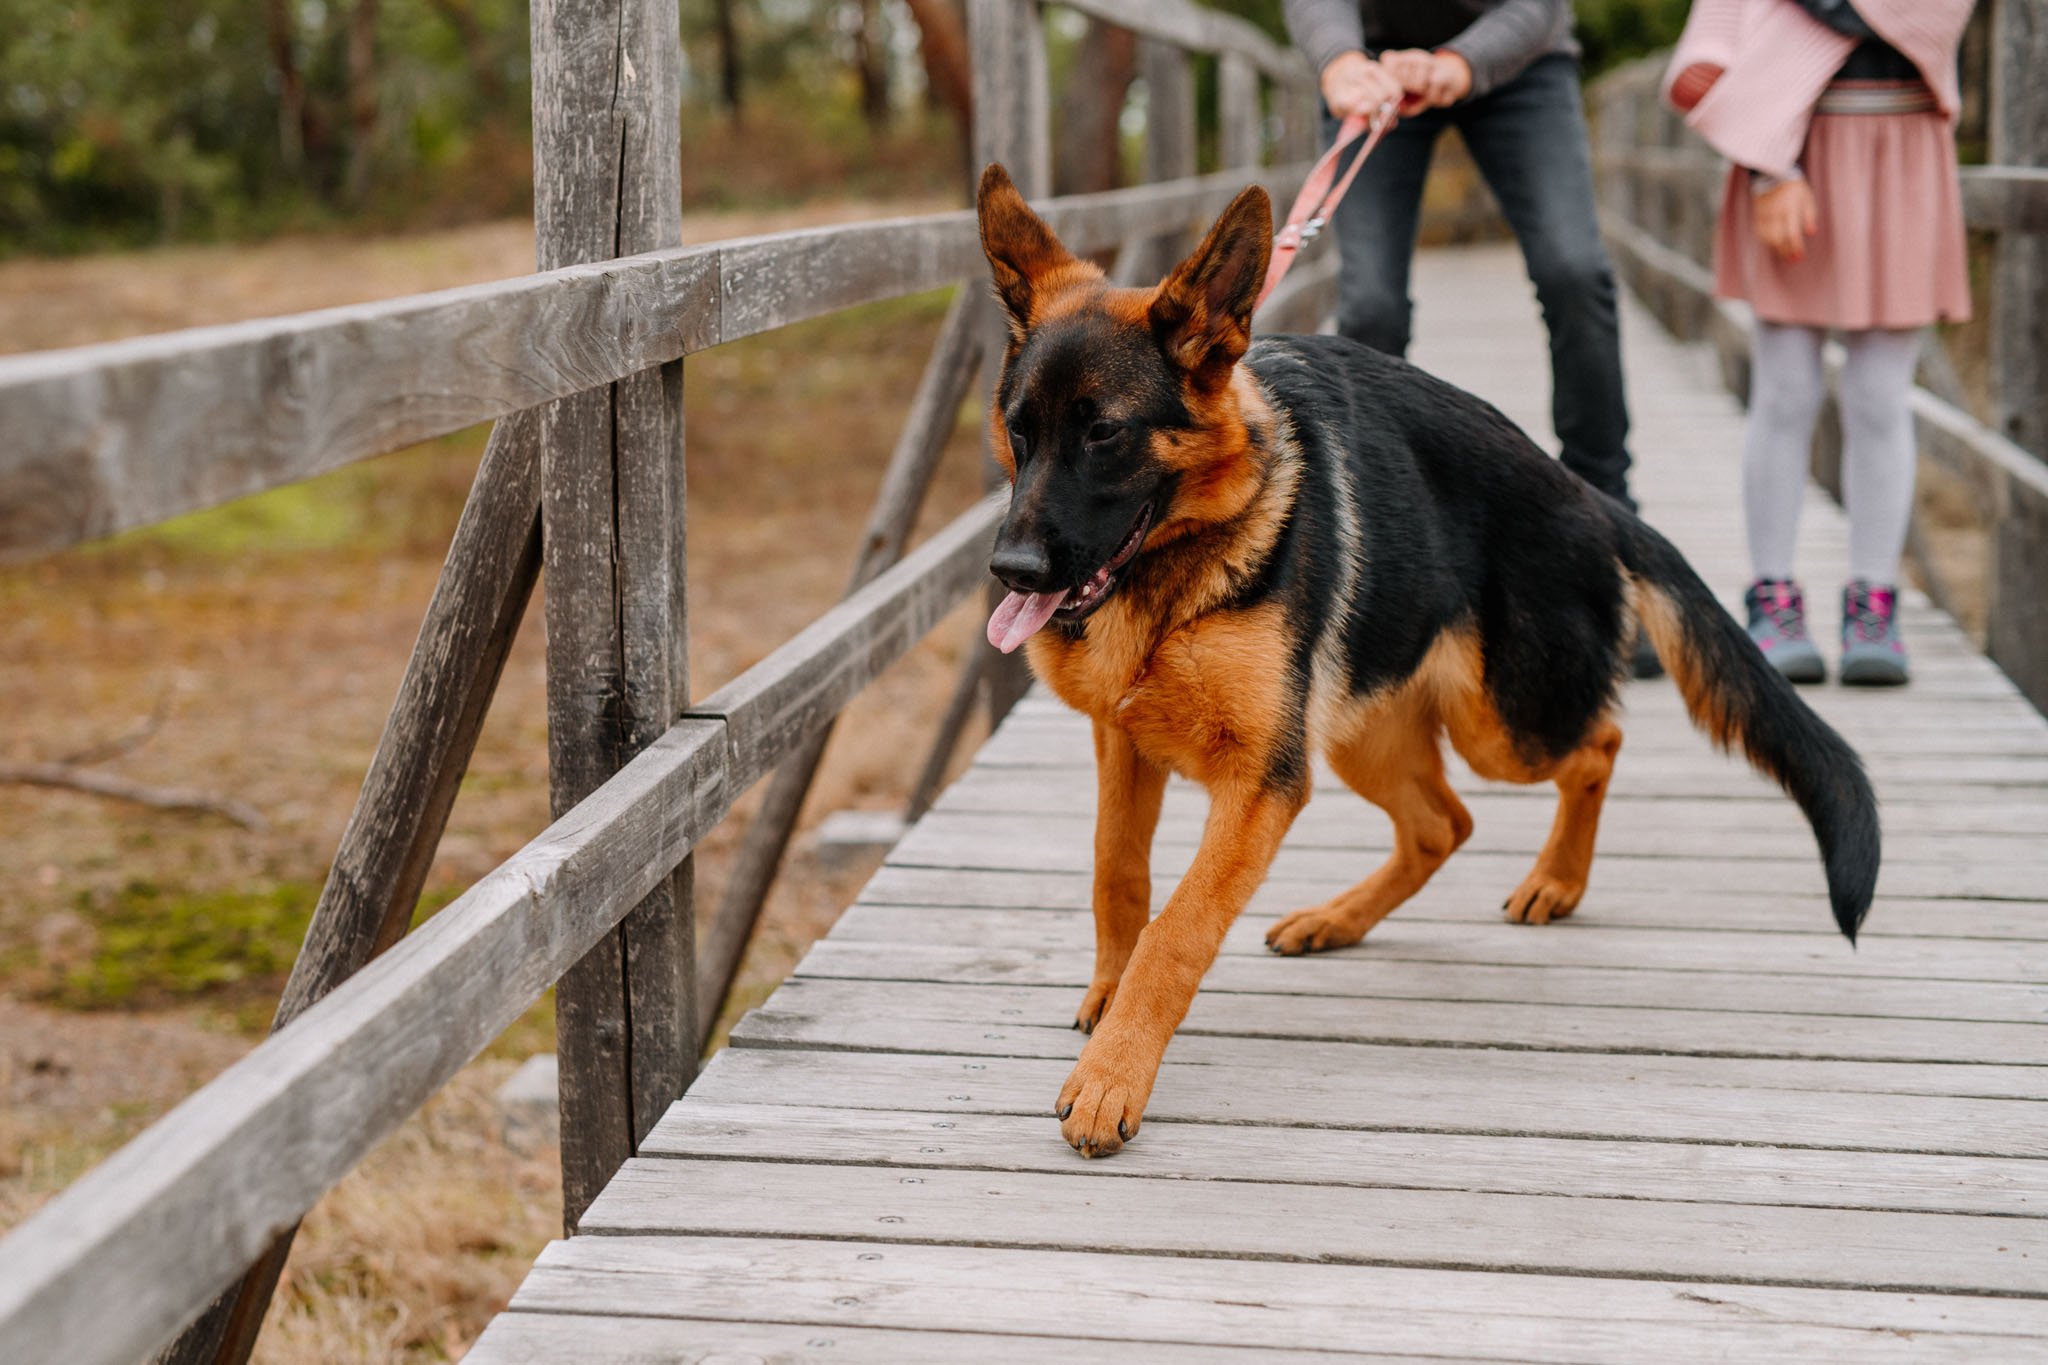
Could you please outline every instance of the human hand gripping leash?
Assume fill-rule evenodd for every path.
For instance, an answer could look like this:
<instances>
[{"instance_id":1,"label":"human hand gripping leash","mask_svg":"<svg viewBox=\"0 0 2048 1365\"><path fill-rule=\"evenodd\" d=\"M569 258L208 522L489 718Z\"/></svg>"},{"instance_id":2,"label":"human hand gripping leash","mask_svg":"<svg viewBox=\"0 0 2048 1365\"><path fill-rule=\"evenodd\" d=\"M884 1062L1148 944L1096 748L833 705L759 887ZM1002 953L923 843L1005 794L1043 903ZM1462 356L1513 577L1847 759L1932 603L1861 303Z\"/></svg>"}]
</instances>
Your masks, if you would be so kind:
<instances>
[{"instance_id":1,"label":"human hand gripping leash","mask_svg":"<svg viewBox=\"0 0 2048 1365\"><path fill-rule=\"evenodd\" d=\"M1287 221L1275 234L1267 277L1257 301L1262 306L1291 266L1296 255L1322 231L1369 155L1396 120L1396 105L1385 101L1375 111L1370 120L1356 113L1345 119L1330 149L1315 164L1292 206ZM1335 178L1342 155L1363 133L1366 139L1340 180Z\"/></svg>"}]
</instances>

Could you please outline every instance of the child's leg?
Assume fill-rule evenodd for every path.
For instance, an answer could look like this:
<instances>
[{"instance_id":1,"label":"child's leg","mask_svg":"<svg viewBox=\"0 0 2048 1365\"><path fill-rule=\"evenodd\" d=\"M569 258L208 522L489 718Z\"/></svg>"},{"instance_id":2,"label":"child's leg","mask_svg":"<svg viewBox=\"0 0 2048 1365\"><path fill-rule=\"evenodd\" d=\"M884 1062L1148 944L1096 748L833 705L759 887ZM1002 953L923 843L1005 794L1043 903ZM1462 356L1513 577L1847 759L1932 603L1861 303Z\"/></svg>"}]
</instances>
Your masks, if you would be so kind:
<instances>
[{"instance_id":1,"label":"child's leg","mask_svg":"<svg viewBox=\"0 0 2048 1365\"><path fill-rule=\"evenodd\" d=\"M1749 407L1744 444L1744 500L1753 572L1758 579L1791 578L1797 529L1809 470L1812 432L1825 389L1820 353L1824 333L1811 328L1759 321L1755 322Z\"/></svg>"},{"instance_id":2,"label":"child's leg","mask_svg":"<svg viewBox=\"0 0 2048 1365\"><path fill-rule=\"evenodd\" d=\"M1849 577L1886 585L1896 583L1913 504L1917 452L1908 400L1920 345L1919 330L1874 330L1846 333L1847 361L1841 381L1840 406L1844 439L1843 492L1849 519Z\"/></svg>"}]
</instances>

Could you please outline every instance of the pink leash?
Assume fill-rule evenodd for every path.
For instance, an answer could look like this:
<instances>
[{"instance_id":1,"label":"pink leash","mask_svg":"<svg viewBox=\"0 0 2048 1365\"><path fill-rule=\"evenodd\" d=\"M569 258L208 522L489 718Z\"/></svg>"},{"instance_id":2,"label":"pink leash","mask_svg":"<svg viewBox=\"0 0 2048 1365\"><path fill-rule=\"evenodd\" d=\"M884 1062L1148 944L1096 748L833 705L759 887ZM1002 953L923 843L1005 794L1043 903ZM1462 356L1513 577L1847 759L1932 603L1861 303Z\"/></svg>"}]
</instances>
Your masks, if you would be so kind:
<instances>
[{"instance_id":1,"label":"pink leash","mask_svg":"<svg viewBox=\"0 0 2048 1365\"><path fill-rule=\"evenodd\" d=\"M1275 235L1268 273L1258 303L1263 304L1291 266L1296 255L1321 232L1374 148L1396 121L1395 105L1386 102L1378 108L1371 120L1355 114L1345 119L1331 148L1315 164L1291 208L1288 220ZM1333 183L1341 154L1363 133L1365 141L1341 179Z\"/></svg>"}]
</instances>

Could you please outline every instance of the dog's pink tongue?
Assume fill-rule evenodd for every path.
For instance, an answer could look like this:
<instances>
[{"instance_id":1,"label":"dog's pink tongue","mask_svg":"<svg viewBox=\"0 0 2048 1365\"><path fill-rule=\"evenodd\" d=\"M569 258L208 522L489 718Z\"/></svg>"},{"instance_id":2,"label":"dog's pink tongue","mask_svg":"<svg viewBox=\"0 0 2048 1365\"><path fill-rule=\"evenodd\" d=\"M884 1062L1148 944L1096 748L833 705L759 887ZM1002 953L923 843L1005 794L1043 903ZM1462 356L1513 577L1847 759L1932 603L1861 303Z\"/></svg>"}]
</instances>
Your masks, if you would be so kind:
<instances>
[{"instance_id":1,"label":"dog's pink tongue","mask_svg":"<svg viewBox=\"0 0 2048 1365\"><path fill-rule=\"evenodd\" d=\"M987 637L992 645L1005 654L1012 652L1045 625L1066 599L1067 591L1048 593L1023 593L1012 591L995 609L988 624Z\"/></svg>"}]
</instances>

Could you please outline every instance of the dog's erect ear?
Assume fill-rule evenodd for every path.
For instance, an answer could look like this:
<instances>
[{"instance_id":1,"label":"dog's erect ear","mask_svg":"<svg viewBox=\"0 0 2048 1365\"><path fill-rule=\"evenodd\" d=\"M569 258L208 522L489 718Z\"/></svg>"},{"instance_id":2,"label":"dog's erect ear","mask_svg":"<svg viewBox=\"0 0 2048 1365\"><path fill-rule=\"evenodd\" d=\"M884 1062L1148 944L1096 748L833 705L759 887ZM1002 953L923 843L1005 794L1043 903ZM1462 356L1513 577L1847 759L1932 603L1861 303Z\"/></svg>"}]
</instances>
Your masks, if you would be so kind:
<instances>
[{"instance_id":1,"label":"dog's erect ear","mask_svg":"<svg viewBox=\"0 0 2048 1365\"><path fill-rule=\"evenodd\" d=\"M977 196L981 241L992 268L994 286L1019 330L1028 324L1036 284L1054 272L1078 264L1047 225L1032 212L1000 163L992 163L983 171Z\"/></svg>"},{"instance_id":2,"label":"dog's erect ear","mask_svg":"<svg viewBox=\"0 0 2048 1365\"><path fill-rule=\"evenodd\" d=\"M1264 189L1254 185L1241 193L1223 213L1200 246L1167 276L1149 310L1153 326L1169 358L1188 371L1216 365L1228 370L1249 346L1252 315L1268 269L1273 237L1271 203Z\"/></svg>"}]
</instances>

